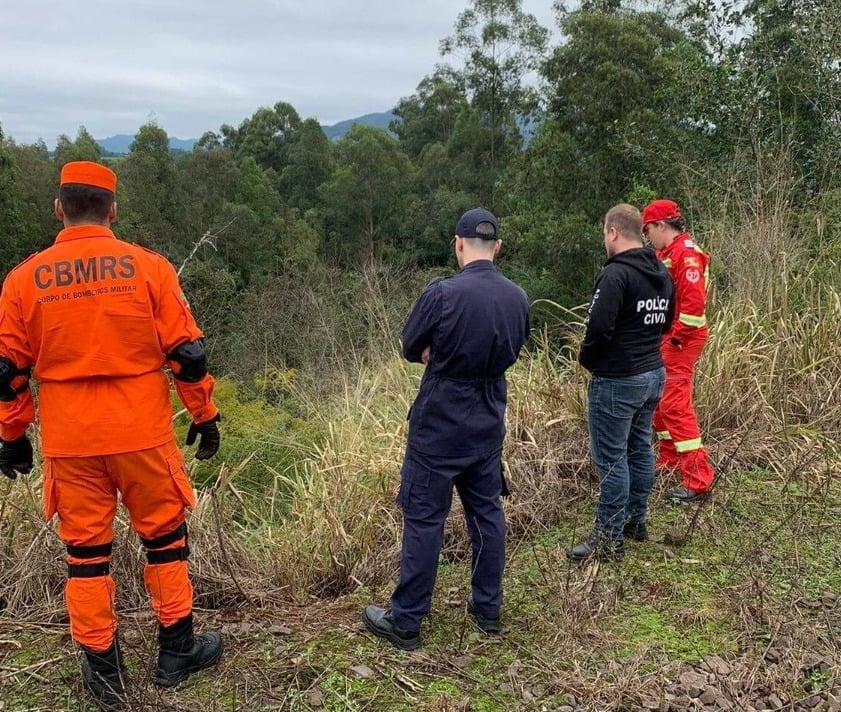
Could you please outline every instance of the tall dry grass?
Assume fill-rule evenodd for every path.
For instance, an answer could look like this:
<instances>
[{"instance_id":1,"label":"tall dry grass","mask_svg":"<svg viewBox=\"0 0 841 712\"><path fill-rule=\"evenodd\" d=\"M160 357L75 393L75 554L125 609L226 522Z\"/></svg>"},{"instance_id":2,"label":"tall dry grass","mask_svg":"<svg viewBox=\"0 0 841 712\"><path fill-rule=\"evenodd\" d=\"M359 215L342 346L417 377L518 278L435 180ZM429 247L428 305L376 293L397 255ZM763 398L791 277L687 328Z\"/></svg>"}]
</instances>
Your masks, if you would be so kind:
<instances>
[{"instance_id":1,"label":"tall dry grass","mask_svg":"<svg viewBox=\"0 0 841 712\"><path fill-rule=\"evenodd\" d=\"M387 289L370 285L371 342L383 345L379 352L352 355L339 388L303 388L294 394L320 438L300 441L293 463L265 463L261 482L246 477L249 461L223 464L203 492L191 520L194 576L198 603L205 608L325 596L387 581L396 571L400 532L399 512L394 502L405 438L407 410L417 388L422 369L402 362L396 350L396 327L387 305ZM718 279L710 315L713 327L697 380L697 398L707 443L721 474L737 468L760 467L805 478L838 466L838 441L841 419L841 293L812 274L808 258L789 237L793 186L785 184L763 208L763 190L734 198L728 220L701 213L699 237L715 253ZM506 504L511 539L521 540L568 517L570 501L593 492L585 425L585 376L573 358L581 317L564 312L570 335L568 346L560 347L538 337L510 375L506 469L514 495ZM0 614L7 616L62 616L63 549L52 527L40 521L38 473L19 483L0 482ZM114 570L122 608L140 608L147 605L139 574L144 552L120 514ZM448 528L444 555L458 557L467 551L467 542L457 513ZM766 240L778 251L753 258L754 252ZM725 232L753 238L732 244L725 240Z\"/></svg>"}]
</instances>

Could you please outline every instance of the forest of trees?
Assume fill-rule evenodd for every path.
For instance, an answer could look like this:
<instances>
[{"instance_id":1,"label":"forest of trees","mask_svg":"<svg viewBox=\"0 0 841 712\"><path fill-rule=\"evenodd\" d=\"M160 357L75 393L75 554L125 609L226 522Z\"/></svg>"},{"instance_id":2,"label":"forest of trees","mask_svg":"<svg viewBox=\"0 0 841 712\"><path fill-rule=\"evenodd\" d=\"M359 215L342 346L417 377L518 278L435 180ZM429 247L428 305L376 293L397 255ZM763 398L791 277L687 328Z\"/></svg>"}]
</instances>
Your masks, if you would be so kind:
<instances>
[{"instance_id":1,"label":"forest of trees","mask_svg":"<svg viewBox=\"0 0 841 712\"><path fill-rule=\"evenodd\" d=\"M32 251L48 246L58 229L51 209L61 165L73 159L105 160L119 173L117 234L160 251L183 269L182 277L214 348L214 361L245 382L271 366L299 368L316 359L321 329L342 327L350 334L348 347L367 333L363 303L373 275L392 286L395 309L404 310L427 275L453 268L449 242L458 214L479 204L502 216L503 269L526 288L531 297L571 307L586 300L601 257L600 221L607 208L623 199L638 204L660 195L682 201L700 238L745 176L773 168L798 195L793 228L808 250L825 253L841 242L838 224L825 216L841 215L841 76L841 7L830 0L682 0L670 3L585 0L571 11L556 3L558 27L554 35L523 11L520 0L472 0L440 47L442 60L397 107L391 133L357 125L340 141L331 144L315 119L304 119L284 101L257 110L238 125L205 132L192 153L172 155L164 128L151 123L140 127L127 157L104 158L92 136L82 127L74 139L61 136L53 152L42 142L24 146L0 134L0 267L4 272Z\"/></svg>"}]
</instances>

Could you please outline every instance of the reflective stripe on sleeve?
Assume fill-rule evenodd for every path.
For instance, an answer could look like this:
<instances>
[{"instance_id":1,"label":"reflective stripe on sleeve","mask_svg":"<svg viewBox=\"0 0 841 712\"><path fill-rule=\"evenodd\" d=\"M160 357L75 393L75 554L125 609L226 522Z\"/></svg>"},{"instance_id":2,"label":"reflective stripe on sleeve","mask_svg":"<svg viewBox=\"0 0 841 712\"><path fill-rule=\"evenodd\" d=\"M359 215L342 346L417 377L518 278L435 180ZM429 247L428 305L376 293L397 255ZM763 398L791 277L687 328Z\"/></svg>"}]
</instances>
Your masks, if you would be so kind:
<instances>
[{"instance_id":1,"label":"reflective stripe on sleeve","mask_svg":"<svg viewBox=\"0 0 841 712\"><path fill-rule=\"evenodd\" d=\"M679 321L688 326L699 328L703 327L707 325L707 320L705 315L696 316L684 313L679 313Z\"/></svg>"},{"instance_id":2,"label":"reflective stripe on sleeve","mask_svg":"<svg viewBox=\"0 0 841 712\"><path fill-rule=\"evenodd\" d=\"M669 441L673 439L668 431L659 431L655 433L659 441L660 440L665 440Z\"/></svg>"}]
</instances>

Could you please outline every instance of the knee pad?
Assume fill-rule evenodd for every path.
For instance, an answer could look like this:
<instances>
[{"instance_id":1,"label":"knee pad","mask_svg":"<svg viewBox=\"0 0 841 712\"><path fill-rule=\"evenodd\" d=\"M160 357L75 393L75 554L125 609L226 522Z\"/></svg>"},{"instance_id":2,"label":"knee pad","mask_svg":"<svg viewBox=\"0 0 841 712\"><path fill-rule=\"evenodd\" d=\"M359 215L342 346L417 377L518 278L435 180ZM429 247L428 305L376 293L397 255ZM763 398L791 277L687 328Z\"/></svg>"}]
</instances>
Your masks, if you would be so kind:
<instances>
[{"instance_id":1,"label":"knee pad","mask_svg":"<svg viewBox=\"0 0 841 712\"><path fill-rule=\"evenodd\" d=\"M80 564L68 563L68 578L92 578L109 575L110 571L110 561L96 563L86 563ZM69 556L80 560L102 558L110 558L112 554L113 542L109 542L105 544L90 546L78 546L70 545L66 546Z\"/></svg>"},{"instance_id":2,"label":"knee pad","mask_svg":"<svg viewBox=\"0 0 841 712\"><path fill-rule=\"evenodd\" d=\"M155 565L187 560L189 558L190 550L188 544L188 532L186 523L182 523L178 528L173 531L153 539L140 538L147 551L147 560L150 565ZM169 549L164 548L180 540L184 538L184 544L180 547Z\"/></svg>"}]
</instances>

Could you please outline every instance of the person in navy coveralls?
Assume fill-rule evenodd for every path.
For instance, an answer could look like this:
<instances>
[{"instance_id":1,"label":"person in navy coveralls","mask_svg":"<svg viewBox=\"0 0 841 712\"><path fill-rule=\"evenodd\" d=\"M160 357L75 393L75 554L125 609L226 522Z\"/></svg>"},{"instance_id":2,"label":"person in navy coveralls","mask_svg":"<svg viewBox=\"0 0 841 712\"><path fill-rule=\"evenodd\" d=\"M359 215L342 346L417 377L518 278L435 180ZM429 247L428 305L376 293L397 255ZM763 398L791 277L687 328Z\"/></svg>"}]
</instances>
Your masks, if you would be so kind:
<instances>
[{"instance_id":1,"label":"person in navy coveralls","mask_svg":"<svg viewBox=\"0 0 841 712\"><path fill-rule=\"evenodd\" d=\"M515 363L529 332L529 302L523 289L497 272L493 262L501 247L497 219L488 211L478 208L465 213L458 222L453 242L460 272L452 277L435 279L427 285L411 311L402 333L402 352L407 361L427 364L418 394L409 412L409 430L398 498L404 523L399 581L387 609L368 605L362 616L369 630L402 649L412 650L420 647L420 622L429 612L445 525L455 487L462 501L472 546L472 590L467 609L482 631L499 633L505 548L505 521L500 496L506 494L501 460L507 395L506 370Z\"/></svg>"}]
</instances>

